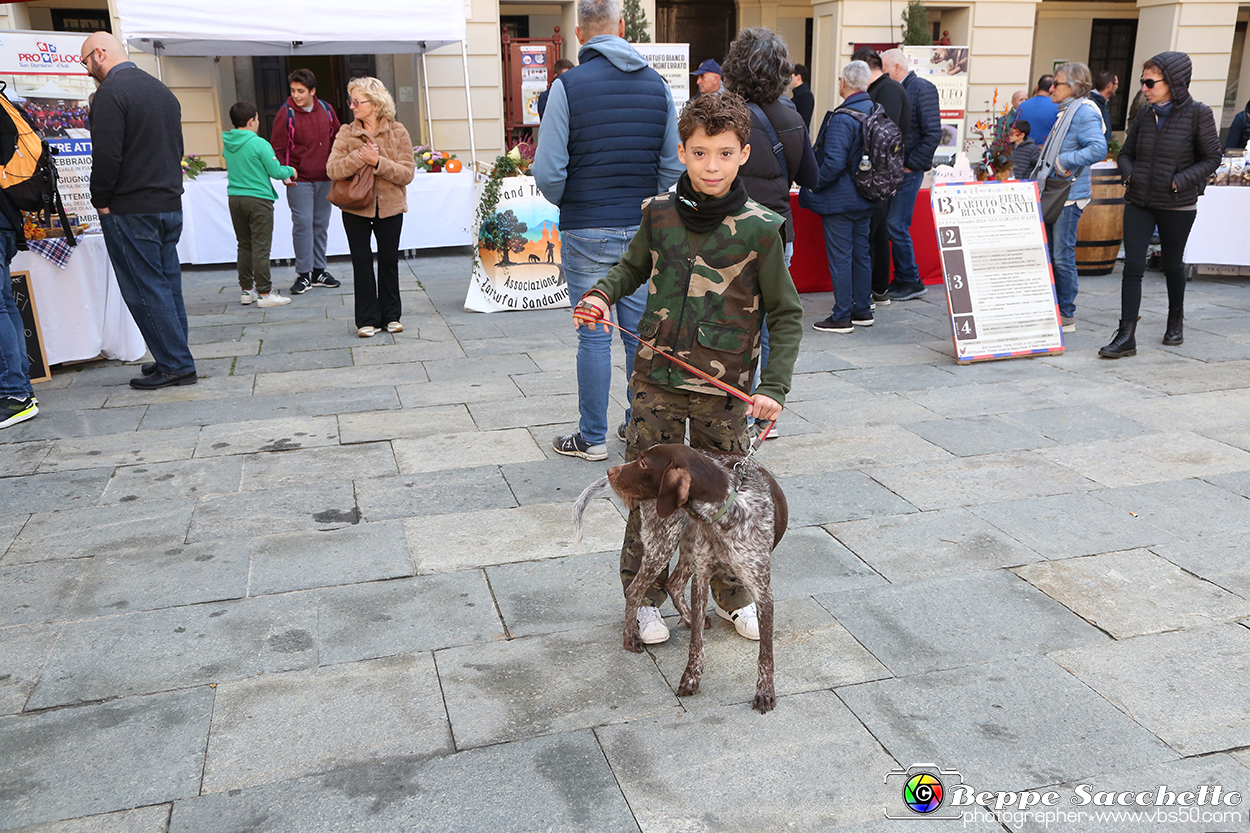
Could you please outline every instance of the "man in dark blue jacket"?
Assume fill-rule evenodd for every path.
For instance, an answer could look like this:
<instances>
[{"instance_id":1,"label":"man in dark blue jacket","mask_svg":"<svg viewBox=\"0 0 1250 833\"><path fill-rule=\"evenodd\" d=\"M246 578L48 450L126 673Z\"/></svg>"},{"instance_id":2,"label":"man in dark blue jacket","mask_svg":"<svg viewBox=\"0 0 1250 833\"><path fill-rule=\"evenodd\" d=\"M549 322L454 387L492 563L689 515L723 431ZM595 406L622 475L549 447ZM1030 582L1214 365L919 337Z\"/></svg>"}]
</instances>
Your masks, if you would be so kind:
<instances>
[{"instance_id":1,"label":"man in dark blue jacket","mask_svg":"<svg viewBox=\"0 0 1250 833\"><path fill-rule=\"evenodd\" d=\"M902 301L922 297L926 292L915 259L914 245L910 232L916 198L924 178L924 172L930 169L942 135L939 95L935 85L912 72L905 54L900 49L890 49L881 55L883 67L892 78L903 85L911 105L911 126L905 133L904 154L904 181L892 198L890 212L887 220L892 249L894 277L887 294L892 301Z\"/></svg>"},{"instance_id":2,"label":"man in dark blue jacket","mask_svg":"<svg viewBox=\"0 0 1250 833\"><path fill-rule=\"evenodd\" d=\"M814 328L824 332L851 334L856 326L871 326L874 322L871 306L871 268L869 237L873 204L860 194L851 175L863 155L862 125L854 116L837 111L845 108L870 115L874 105L867 92L872 72L864 61L851 61L843 69L840 81L841 106L826 115L816 140L816 152L819 165L818 181L815 187L800 190L799 205L821 215L834 296L834 304L830 317L814 324Z\"/></svg>"},{"instance_id":3,"label":"man in dark blue jacket","mask_svg":"<svg viewBox=\"0 0 1250 833\"><path fill-rule=\"evenodd\" d=\"M571 299L580 299L623 255L640 224L642 201L668 189L686 169L678 160L677 113L667 83L625 39L619 0L579 0L576 33L580 43L577 66L562 74L550 87L532 170L543 197L560 208L559 226L562 262ZM577 365L580 420L576 431L552 441L555 452L594 461L606 460L607 412L612 373L611 336L606 328L579 327ZM646 303L646 285L615 304L615 321L635 333ZM636 342L623 334L627 373L632 372ZM616 434L622 439L629 412Z\"/></svg>"}]
</instances>

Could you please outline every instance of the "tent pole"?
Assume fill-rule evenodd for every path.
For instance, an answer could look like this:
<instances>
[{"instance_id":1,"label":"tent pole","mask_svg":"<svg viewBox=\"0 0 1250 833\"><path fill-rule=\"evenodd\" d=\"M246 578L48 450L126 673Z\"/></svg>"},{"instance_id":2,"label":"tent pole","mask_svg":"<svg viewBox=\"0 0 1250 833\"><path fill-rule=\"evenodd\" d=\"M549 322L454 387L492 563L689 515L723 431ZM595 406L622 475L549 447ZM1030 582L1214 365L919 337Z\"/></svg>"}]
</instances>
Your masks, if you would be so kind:
<instances>
[{"instance_id":1,"label":"tent pole","mask_svg":"<svg viewBox=\"0 0 1250 833\"><path fill-rule=\"evenodd\" d=\"M469 133L471 156L474 170L477 171L477 156L470 89L469 69L466 40L461 41L464 77Z\"/></svg>"},{"instance_id":2,"label":"tent pole","mask_svg":"<svg viewBox=\"0 0 1250 833\"><path fill-rule=\"evenodd\" d=\"M424 91L424 97L423 101L425 108L428 128L427 143L430 147L434 146L432 113L432 109L431 105L425 52L421 52L421 75Z\"/></svg>"},{"instance_id":3,"label":"tent pole","mask_svg":"<svg viewBox=\"0 0 1250 833\"><path fill-rule=\"evenodd\" d=\"M161 45L159 41L154 44L154 52L156 63L156 74L157 79L163 82L163 78L161 56Z\"/></svg>"}]
</instances>

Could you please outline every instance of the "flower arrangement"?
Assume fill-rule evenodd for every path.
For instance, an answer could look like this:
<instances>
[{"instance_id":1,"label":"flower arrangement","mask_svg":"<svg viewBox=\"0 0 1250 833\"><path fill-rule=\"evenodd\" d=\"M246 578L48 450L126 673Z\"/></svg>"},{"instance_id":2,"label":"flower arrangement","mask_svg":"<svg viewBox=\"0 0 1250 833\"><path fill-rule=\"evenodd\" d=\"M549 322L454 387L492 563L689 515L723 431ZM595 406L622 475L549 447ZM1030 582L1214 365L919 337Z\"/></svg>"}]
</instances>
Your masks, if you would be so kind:
<instances>
[{"instance_id":1,"label":"flower arrangement","mask_svg":"<svg viewBox=\"0 0 1250 833\"><path fill-rule=\"evenodd\" d=\"M207 167L207 163L201 158L194 154L190 154L183 157L181 161L182 174L184 180L193 180Z\"/></svg>"},{"instance_id":2,"label":"flower arrangement","mask_svg":"<svg viewBox=\"0 0 1250 833\"><path fill-rule=\"evenodd\" d=\"M457 159L456 155L441 151L434 150L428 145L413 146L414 161L418 169L429 172L438 172L443 170L451 160Z\"/></svg>"},{"instance_id":3,"label":"flower arrangement","mask_svg":"<svg viewBox=\"0 0 1250 833\"><path fill-rule=\"evenodd\" d=\"M27 240L43 240L47 235L47 229L40 226L38 214L34 212L30 212L22 211L23 223L23 232Z\"/></svg>"},{"instance_id":4,"label":"flower arrangement","mask_svg":"<svg viewBox=\"0 0 1250 833\"><path fill-rule=\"evenodd\" d=\"M536 147L535 143L527 140L519 143L512 148L507 154L508 158L514 162L516 166L516 175L529 175L535 156Z\"/></svg>"},{"instance_id":5,"label":"flower arrangement","mask_svg":"<svg viewBox=\"0 0 1250 833\"><path fill-rule=\"evenodd\" d=\"M1010 126L1009 114L1011 109L1009 102L1000 112L997 108L999 93L995 87L992 100L986 102L985 116L974 124L973 129L980 141L983 153L981 159L973 163L973 169L980 180L1009 178L1011 174L1011 159L1014 148L1008 137ZM973 143L969 142L965 150L970 150Z\"/></svg>"}]
</instances>

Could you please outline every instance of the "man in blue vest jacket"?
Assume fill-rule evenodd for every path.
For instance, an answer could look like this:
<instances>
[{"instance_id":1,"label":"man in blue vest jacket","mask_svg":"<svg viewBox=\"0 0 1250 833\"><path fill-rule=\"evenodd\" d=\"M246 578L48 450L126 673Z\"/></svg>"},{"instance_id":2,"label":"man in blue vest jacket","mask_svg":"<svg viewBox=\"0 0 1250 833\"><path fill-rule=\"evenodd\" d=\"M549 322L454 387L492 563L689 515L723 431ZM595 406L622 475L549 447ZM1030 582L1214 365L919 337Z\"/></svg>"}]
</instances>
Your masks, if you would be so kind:
<instances>
[{"instance_id":1,"label":"man in blue vest jacket","mask_svg":"<svg viewBox=\"0 0 1250 833\"><path fill-rule=\"evenodd\" d=\"M543 197L560 208L559 227L563 268L571 299L580 299L623 255L640 224L642 200L669 189L685 169L679 160L676 111L668 85L624 39L624 24L619 0L578 0L579 65L561 75L550 88L532 172ZM577 373L580 417L577 431L553 440L554 451L597 462L606 459L607 412L612 375L610 334L606 328L580 328L578 332ZM614 321L635 333L646 303L647 287L645 283L637 292L616 302ZM637 342L623 334L627 376L632 369ZM629 414L616 432L621 441Z\"/></svg>"}]
</instances>

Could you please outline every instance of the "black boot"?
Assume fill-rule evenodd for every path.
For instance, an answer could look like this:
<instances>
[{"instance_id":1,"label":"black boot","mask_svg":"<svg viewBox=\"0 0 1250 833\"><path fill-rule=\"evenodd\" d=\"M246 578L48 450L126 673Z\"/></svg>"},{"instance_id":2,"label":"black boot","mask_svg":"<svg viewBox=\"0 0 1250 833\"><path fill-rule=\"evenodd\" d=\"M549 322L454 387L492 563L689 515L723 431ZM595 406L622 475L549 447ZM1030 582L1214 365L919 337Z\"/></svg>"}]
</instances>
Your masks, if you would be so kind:
<instances>
[{"instance_id":1,"label":"black boot","mask_svg":"<svg viewBox=\"0 0 1250 833\"><path fill-rule=\"evenodd\" d=\"M1116 359L1136 355L1135 332L1138 320L1122 320L1110 343L1099 350L1099 356Z\"/></svg>"},{"instance_id":2,"label":"black boot","mask_svg":"<svg viewBox=\"0 0 1250 833\"><path fill-rule=\"evenodd\" d=\"M1163 344L1171 346L1181 345L1183 342L1183 309L1176 309L1174 310L1169 310Z\"/></svg>"}]
</instances>

